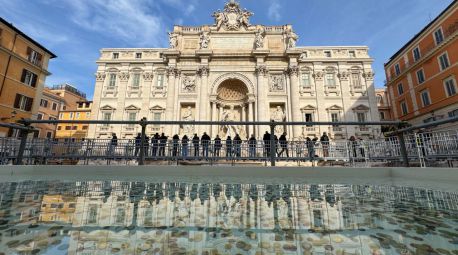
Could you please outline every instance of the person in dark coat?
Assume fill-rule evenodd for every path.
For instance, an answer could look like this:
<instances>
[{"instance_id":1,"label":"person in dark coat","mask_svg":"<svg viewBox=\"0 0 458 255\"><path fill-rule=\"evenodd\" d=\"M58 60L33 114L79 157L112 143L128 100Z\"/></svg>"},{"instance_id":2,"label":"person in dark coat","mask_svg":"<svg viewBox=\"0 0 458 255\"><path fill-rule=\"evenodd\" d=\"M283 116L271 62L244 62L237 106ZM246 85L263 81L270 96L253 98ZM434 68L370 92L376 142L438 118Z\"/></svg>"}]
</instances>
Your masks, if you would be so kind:
<instances>
[{"instance_id":1,"label":"person in dark coat","mask_svg":"<svg viewBox=\"0 0 458 255\"><path fill-rule=\"evenodd\" d=\"M195 134L192 140L192 141L194 148L194 157L198 157L199 155L199 144L200 140L198 136L196 135L198 134Z\"/></svg>"},{"instance_id":2,"label":"person in dark coat","mask_svg":"<svg viewBox=\"0 0 458 255\"><path fill-rule=\"evenodd\" d=\"M226 140L226 156L228 159L232 157L232 140L231 136L228 136Z\"/></svg>"},{"instance_id":3,"label":"person in dark coat","mask_svg":"<svg viewBox=\"0 0 458 255\"><path fill-rule=\"evenodd\" d=\"M136 137L135 138L135 155L137 158L140 149L141 143L141 133L138 133Z\"/></svg>"},{"instance_id":4,"label":"person in dark coat","mask_svg":"<svg viewBox=\"0 0 458 255\"><path fill-rule=\"evenodd\" d=\"M357 142L355 136L351 136L349 140L349 142L351 153L350 155L354 158L358 157L357 156Z\"/></svg>"},{"instance_id":5,"label":"person in dark coat","mask_svg":"<svg viewBox=\"0 0 458 255\"><path fill-rule=\"evenodd\" d=\"M270 155L270 138L271 136L267 130L263 136L264 148L264 157L269 157Z\"/></svg>"},{"instance_id":6,"label":"person in dark coat","mask_svg":"<svg viewBox=\"0 0 458 255\"><path fill-rule=\"evenodd\" d=\"M111 155L115 153L117 145L118 145L118 139L115 133L113 133L112 136L112 138L110 142L109 153Z\"/></svg>"},{"instance_id":7,"label":"person in dark coat","mask_svg":"<svg viewBox=\"0 0 458 255\"><path fill-rule=\"evenodd\" d=\"M161 157L165 157L165 148L167 144L167 141L168 137L163 133L162 133L159 139L159 156Z\"/></svg>"},{"instance_id":8,"label":"person in dark coat","mask_svg":"<svg viewBox=\"0 0 458 255\"><path fill-rule=\"evenodd\" d=\"M185 134L182 138L182 143L181 141L182 147L182 155L184 158L188 157L188 148L189 138Z\"/></svg>"},{"instance_id":9,"label":"person in dark coat","mask_svg":"<svg viewBox=\"0 0 458 255\"><path fill-rule=\"evenodd\" d=\"M233 140L234 150L235 156L237 157L241 157L241 147L242 141L239 135L240 134L236 134Z\"/></svg>"},{"instance_id":10,"label":"person in dark coat","mask_svg":"<svg viewBox=\"0 0 458 255\"><path fill-rule=\"evenodd\" d=\"M214 140L214 157L220 157L220 151L222 147L222 144L221 139L218 134Z\"/></svg>"},{"instance_id":11,"label":"person in dark coat","mask_svg":"<svg viewBox=\"0 0 458 255\"><path fill-rule=\"evenodd\" d=\"M252 134L248 142L249 146L249 157L250 159L254 159L256 156L256 149L257 141L254 135L255 134Z\"/></svg>"},{"instance_id":12,"label":"person in dark coat","mask_svg":"<svg viewBox=\"0 0 458 255\"><path fill-rule=\"evenodd\" d=\"M306 139L306 145L308 152L308 158L309 158L312 163L313 161L314 156L315 158L315 150L314 145L315 147L315 141L312 141L308 136Z\"/></svg>"},{"instance_id":13,"label":"person in dark coat","mask_svg":"<svg viewBox=\"0 0 458 255\"><path fill-rule=\"evenodd\" d=\"M286 137L287 133L285 132L280 136L279 141L281 149L281 151L279 153L279 157L281 157L284 151L285 152L286 150L286 156L289 157L288 142Z\"/></svg>"},{"instance_id":14,"label":"person in dark coat","mask_svg":"<svg viewBox=\"0 0 458 255\"><path fill-rule=\"evenodd\" d=\"M151 141L152 147L152 156L155 157L157 156L159 144L160 135L157 133L152 137Z\"/></svg>"},{"instance_id":15,"label":"person in dark coat","mask_svg":"<svg viewBox=\"0 0 458 255\"><path fill-rule=\"evenodd\" d=\"M205 131L201 138L202 150L202 155L204 158L208 158L209 148L210 141L211 139Z\"/></svg>"},{"instance_id":16,"label":"person in dark coat","mask_svg":"<svg viewBox=\"0 0 458 255\"><path fill-rule=\"evenodd\" d=\"M324 132L320 139L321 145L322 143L323 153L323 157L329 157L329 140L330 140L326 132Z\"/></svg>"},{"instance_id":17,"label":"person in dark coat","mask_svg":"<svg viewBox=\"0 0 458 255\"><path fill-rule=\"evenodd\" d=\"M179 134L175 134L172 138L173 147L172 152L173 157L176 157L178 154L178 148L180 139L178 135Z\"/></svg>"}]
</instances>

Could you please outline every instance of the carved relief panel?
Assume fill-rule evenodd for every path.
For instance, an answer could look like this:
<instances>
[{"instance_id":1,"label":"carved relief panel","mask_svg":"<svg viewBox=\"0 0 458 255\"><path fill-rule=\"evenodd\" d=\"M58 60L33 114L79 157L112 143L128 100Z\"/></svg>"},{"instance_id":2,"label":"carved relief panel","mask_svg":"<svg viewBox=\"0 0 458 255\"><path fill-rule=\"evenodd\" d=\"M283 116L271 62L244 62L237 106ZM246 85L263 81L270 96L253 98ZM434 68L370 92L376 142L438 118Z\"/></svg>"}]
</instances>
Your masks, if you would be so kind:
<instances>
[{"instance_id":1,"label":"carved relief panel","mask_svg":"<svg viewBox=\"0 0 458 255\"><path fill-rule=\"evenodd\" d=\"M272 74L269 78L269 91L272 92L284 92L285 90L285 82L284 75L282 74Z\"/></svg>"},{"instance_id":2,"label":"carved relief panel","mask_svg":"<svg viewBox=\"0 0 458 255\"><path fill-rule=\"evenodd\" d=\"M184 75L182 81L182 92L185 93L196 93L196 81L195 76L189 75Z\"/></svg>"}]
</instances>

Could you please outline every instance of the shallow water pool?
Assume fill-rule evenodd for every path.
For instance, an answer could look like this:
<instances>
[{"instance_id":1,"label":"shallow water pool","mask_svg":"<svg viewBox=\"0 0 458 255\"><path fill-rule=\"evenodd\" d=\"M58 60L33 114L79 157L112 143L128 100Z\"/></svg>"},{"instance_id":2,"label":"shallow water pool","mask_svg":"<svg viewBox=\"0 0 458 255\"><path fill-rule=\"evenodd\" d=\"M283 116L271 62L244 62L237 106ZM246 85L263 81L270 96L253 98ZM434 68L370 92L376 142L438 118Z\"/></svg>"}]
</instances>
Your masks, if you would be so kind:
<instances>
[{"instance_id":1,"label":"shallow water pool","mask_svg":"<svg viewBox=\"0 0 458 255\"><path fill-rule=\"evenodd\" d=\"M195 183L160 183L101 181L68 182L50 181L0 182L0 250L5 254L260 254L335 254L339 255L368 254L458 254L458 193L438 191L423 188L359 185L320 185L298 184L278 185Z\"/></svg>"}]
</instances>

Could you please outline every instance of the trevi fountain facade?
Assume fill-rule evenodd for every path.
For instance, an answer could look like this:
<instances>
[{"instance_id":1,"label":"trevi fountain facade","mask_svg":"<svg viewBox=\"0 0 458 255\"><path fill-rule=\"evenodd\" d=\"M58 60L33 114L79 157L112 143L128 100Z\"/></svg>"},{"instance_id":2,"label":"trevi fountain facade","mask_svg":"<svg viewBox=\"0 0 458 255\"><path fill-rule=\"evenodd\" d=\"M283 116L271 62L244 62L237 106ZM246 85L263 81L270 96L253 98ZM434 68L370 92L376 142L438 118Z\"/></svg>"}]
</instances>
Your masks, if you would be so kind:
<instances>
[{"instance_id":1,"label":"trevi fountain facade","mask_svg":"<svg viewBox=\"0 0 458 255\"><path fill-rule=\"evenodd\" d=\"M299 38L291 25L272 26L254 25L250 23L251 12L241 8L240 4L231 0L225 4L224 9L213 12L214 24L198 26L175 26L169 34L169 48L118 48L102 49L98 60L92 114L93 120L139 120L143 118L152 121L247 121L304 122L379 121L374 84L373 62L366 46L297 46ZM178 125L173 126L149 125L146 131L148 136L163 132L170 137L175 134L188 135L207 133L212 137L219 135L224 138L228 135L234 136L236 132L244 139L253 134L260 137L271 128L267 126L251 126L211 125L206 126ZM286 131L289 139L319 136L325 131L334 139L347 139L353 135L365 138L377 136L381 132L378 127L359 126L351 127L337 126L296 126L278 125L275 131L278 135ZM108 138L115 132L119 138L134 138L141 130L140 125L92 125L89 129L88 138Z\"/></svg>"}]
</instances>

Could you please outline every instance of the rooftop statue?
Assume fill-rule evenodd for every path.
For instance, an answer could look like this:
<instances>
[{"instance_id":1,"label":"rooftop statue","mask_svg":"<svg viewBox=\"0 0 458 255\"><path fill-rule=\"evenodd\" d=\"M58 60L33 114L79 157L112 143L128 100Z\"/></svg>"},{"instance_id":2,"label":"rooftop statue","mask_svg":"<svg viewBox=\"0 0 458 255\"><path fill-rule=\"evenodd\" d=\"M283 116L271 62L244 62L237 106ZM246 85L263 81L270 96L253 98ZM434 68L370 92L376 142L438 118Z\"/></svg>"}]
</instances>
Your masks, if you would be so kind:
<instances>
[{"instance_id":1,"label":"rooftop statue","mask_svg":"<svg viewBox=\"0 0 458 255\"><path fill-rule=\"evenodd\" d=\"M255 14L245 9L243 10L241 9L239 4L234 0L230 0L225 6L224 11L219 10L213 13L212 17L216 18L215 19L215 24L218 31L222 27L229 31L236 31L243 27L248 28L250 25L249 18Z\"/></svg>"}]
</instances>

